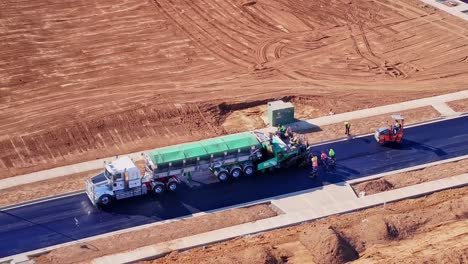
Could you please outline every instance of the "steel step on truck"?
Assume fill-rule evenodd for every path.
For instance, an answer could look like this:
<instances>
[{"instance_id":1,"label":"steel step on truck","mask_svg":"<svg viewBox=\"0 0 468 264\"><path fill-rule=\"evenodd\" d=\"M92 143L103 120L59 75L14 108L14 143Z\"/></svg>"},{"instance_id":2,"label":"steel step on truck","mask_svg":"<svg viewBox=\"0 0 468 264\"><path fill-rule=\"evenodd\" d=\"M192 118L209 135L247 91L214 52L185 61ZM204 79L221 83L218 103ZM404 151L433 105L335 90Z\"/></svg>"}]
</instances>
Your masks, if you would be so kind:
<instances>
[{"instance_id":1,"label":"steel step on truck","mask_svg":"<svg viewBox=\"0 0 468 264\"><path fill-rule=\"evenodd\" d=\"M153 193L159 195L166 191L176 191L183 177L191 177L194 172L209 171L223 183L231 178L236 179L242 176L251 176L258 172L296 165L304 161L307 157L307 145L302 137L291 140L283 140L277 136L256 132L246 132L189 143L156 149L142 154L145 164L145 171L143 176L135 163L129 157L125 156L106 164L102 172L86 181L86 193L93 204L100 207L107 207L117 200Z\"/></svg>"}]
</instances>

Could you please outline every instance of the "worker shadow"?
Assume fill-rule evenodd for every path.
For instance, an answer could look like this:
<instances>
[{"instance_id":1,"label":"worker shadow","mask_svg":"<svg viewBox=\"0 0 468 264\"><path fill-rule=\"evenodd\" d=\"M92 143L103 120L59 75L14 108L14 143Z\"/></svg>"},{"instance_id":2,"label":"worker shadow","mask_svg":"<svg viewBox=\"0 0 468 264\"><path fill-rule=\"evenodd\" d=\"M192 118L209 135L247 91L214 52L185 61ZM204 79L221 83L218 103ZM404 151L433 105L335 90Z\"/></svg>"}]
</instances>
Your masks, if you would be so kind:
<instances>
[{"instance_id":1,"label":"worker shadow","mask_svg":"<svg viewBox=\"0 0 468 264\"><path fill-rule=\"evenodd\" d=\"M348 167L338 163L337 162L335 170L328 170L328 171L323 168L321 169L323 177L323 183L324 185L329 184L334 184L339 186L343 186L346 185L346 181L358 178L361 174L361 172Z\"/></svg>"},{"instance_id":2,"label":"worker shadow","mask_svg":"<svg viewBox=\"0 0 468 264\"><path fill-rule=\"evenodd\" d=\"M414 141L406 139L403 139L403 142L399 144L395 143L396 144L391 144L385 145L389 148L399 150L414 150L426 152L431 152L435 154L440 157L448 155L449 154L442 149L440 148L433 147L429 145Z\"/></svg>"}]
</instances>

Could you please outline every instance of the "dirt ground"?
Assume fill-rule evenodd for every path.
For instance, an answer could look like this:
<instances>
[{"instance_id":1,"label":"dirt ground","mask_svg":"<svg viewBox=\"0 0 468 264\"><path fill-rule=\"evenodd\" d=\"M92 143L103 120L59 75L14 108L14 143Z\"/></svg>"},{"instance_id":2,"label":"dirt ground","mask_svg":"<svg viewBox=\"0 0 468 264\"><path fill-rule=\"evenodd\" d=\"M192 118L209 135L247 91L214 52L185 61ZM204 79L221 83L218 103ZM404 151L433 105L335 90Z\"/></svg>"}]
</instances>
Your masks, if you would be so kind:
<instances>
[{"instance_id":1,"label":"dirt ground","mask_svg":"<svg viewBox=\"0 0 468 264\"><path fill-rule=\"evenodd\" d=\"M178 263L193 264L218 263L231 264L246 263L317 263L342 263L353 261L360 263L468 263L468 187L458 189L448 190L419 198L406 200L344 215L337 215L313 222L301 225L276 230L248 237L240 238L201 248L197 248L182 252L174 252L164 257L146 263L159 264Z\"/></svg>"},{"instance_id":2,"label":"dirt ground","mask_svg":"<svg viewBox=\"0 0 468 264\"><path fill-rule=\"evenodd\" d=\"M374 180L358 183L352 186L356 194L363 192L367 195L369 195L381 192L413 185L421 183L458 175L468 172L468 159L464 159L464 160L442 164L424 168L423 169L406 172L390 175Z\"/></svg>"},{"instance_id":3,"label":"dirt ground","mask_svg":"<svg viewBox=\"0 0 468 264\"><path fill-rule=\"evenodd\" d=\"M264 104L272 99L305 100L316 108L308 118L326 114L331 107L336 112L344 112L466 89L468 74L468 23L414 0L320 0L314 1L268 0L246 1L240 0L163 0L141 1L132 0L62 1L21 1L5 0L0 2L0 156L1 178L92 159L205 138L227 133L223 126L225 119L234 111Z\"/></svg>"},{"instance_id":4,"label":"dirt ground","mask_svg":"<svg viewBox=\"0 0 468 264\"><path fill-rule=\"evenodd\" d=\"M276 212L271 209L269 205L262 204L244 208L238 208L197 217L185 219L170 223L158 225L133 232L124 233L104 238L93 240L89 242L60 248L38 257L34 258L35 263L84 263L89 262L95 258L109 254L121 252L156 243L173 240L178 238L206 232L214 230L276 216Z\"/></svg>"},{"instance_id":5,"label":"dirt ground","mask_svg":"<svg viewBox=\"0 0 468 264\"><path fill-rule=\"evenodd\" d=\"M85 180L95 175L99 170L88 172L73 174L49 180L37 182L31 185L23 185L1 190L0 191L0 207L19 203L66 193L81 190L83 190ZM319 131L310 132L304 133L310 143L315 143L327 140L338 139L343 137L343 124L334 124L321 127ZM359 134L372 132L378 127L386 125L390 115L381 115L373 117L355 120L351 120L352 126L352 134ZM424 107L401 112L401 114L405 116L407 124L428 120L441 116L433 107ZM251 110L246 111L240 111L244 119L253 122L246 122L239 126L244 132L247 128L244 124L254 124L259 125L250 129L261 127L259 123L255 123L255 119L244 114ZM138 160L137 164L143 173L144 168L144 163Z\"/></svg>"},{"instance_id":6,"label":"dirt ground","mask_svg":"<svg viewBox=\"0 0 468 264\"><path fill-rule=\"evenodd\" d=\"M460 100L454 101L448 103L449 106L455 110L455 111L465 113L463 112L468 112L468 99L464 99Z\"/></svg>"}]
</instances>

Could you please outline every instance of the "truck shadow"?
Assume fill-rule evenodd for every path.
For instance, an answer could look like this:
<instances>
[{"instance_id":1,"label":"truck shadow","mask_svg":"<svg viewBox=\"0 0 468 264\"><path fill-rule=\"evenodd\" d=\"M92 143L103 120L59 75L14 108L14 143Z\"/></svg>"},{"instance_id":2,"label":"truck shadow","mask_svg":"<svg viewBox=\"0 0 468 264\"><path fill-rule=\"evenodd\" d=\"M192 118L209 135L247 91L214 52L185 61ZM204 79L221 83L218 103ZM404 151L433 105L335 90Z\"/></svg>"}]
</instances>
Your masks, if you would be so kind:
<instances>
[{"instance_id":1,"label":"truck shadow","mask_svg":"<svg viewBox=\"0 0 468 264\"><path fill-rule=\"evenodd\" d=\"M108 211L111 213L125 215L137 215L148 217L148 222L153 222L187 216L201 212L205 212L282 195L287 195L293 193L324 186L320 178L312 179L308 178L309 169L279 170L271 173L261 174L251 177L243 177L237 180L233 180L223 183L220 182L208 183L197 182L194 188L184 183L180 185L176 193L168 193L158 196L152 195L132 198L116 202L116 204Z\"/></svg>"}]
</instances>

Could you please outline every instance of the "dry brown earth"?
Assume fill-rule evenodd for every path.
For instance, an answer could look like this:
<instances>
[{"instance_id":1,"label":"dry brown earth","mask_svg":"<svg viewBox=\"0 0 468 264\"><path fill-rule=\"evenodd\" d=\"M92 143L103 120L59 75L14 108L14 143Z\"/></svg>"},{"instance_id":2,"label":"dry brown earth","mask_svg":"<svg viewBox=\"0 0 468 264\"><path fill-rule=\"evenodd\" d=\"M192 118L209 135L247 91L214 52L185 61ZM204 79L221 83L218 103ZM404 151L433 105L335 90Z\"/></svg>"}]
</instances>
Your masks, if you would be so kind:
<instances>
[{"instance_id":1,"label":"dry brown earth","mask_svg":"<svg viewBox=\"0 0 468 264\"><path fill-rule=\"evenodd\" d=\"M468 112L468 99L464 99L460 100L454 101L448 103L449 106L454 110L458 112L465 113L463 112Z\"/></svg>"},{"instance_id":2,"label":"dry brown earth","mask_svg":"<svg viewBox=\"0 0 468 264\"><path fill-rule=\"evenodd\" d=\"M442 164L424 168L423 169L406 172L390 175L374 180L358 183L352 186L357 194L363 192L367 195L369 195L381 192L413 185L421 183L435 180L458 175L468 172L468 159L464 159L464 160Z\"/></svg>"},{"instance_id":3,"label":"dry brown earth","mask_svg":"<svg viewBox=\"0 0 468 264\"><path fill-rule=\"evenodd\" d=\"M468 76L468 23L426 6L415 0L320 0L314 1L272 0L245 1L237 0L159 0L147 1L125 0L70 1L66 0L30 1L5 0L0 2L0 145L0 166L2 178L62 165L224 134L223 122L232 111L263 104L271 99L306 100L317 109L309 118L327 113L330 108L343 112L450 92L465 89Z\"/></svg>"},{"instance_id":4,"label":"dry brown earth","mask_svg":"<svg viewBox=\"0 0 468 264\"><path fill-rule=\"evenodd\" d=\"M87 242L60 248L38 257L34 258L35 263L77 263L88 262L97 257L109 254L121 252L152 244L171 240L214 230L276 216L276 212L271 209L268 205L256 205L254 206L234 209L181 220L170 223L145 228L137 231L124 233L94 240Z\"/></svg>"},{"instance_id":5,"label":"dry brown earth","mask_svg":"<svg viewBox=\"0 0 468 264\"><path fill-rule=\"evenodd\" d=\"M333 263L343 263L358 259L357 263L454 263L459 264L466 263L468 254L468 187L457 189L449 190L415 199L406 200L349 214L333 216L310 223L276 230L259 234L253 237L240 238L201 248L197 248L182 252L174 252L162 258L146 263L161 264L177 263L192 264L222 263L226 264L251 263L314 263L318 264Z\"/></svg>"}]
</instances>

